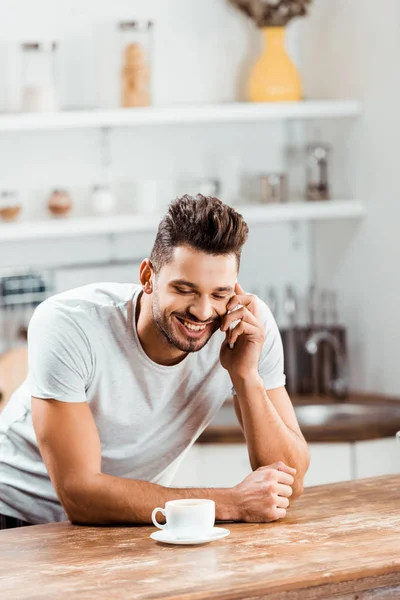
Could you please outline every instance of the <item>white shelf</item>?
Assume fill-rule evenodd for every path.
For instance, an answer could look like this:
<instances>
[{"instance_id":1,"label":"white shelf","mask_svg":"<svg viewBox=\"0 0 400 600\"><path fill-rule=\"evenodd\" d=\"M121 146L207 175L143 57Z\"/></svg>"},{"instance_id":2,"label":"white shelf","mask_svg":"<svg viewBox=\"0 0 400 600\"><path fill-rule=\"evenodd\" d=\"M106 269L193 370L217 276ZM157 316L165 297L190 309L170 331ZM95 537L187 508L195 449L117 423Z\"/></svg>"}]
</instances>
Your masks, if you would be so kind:
<instances>
[{"instance_id":1,"label":"white shelf","mask_svg":"<svg viewBox=\"0 0 400 600\"><path fill-rule=\"evenodd\" d=\"M307 202L295 202L284 204L258 205L241 207L243 216L249 224L268 223L291 221L324 220L347 219L364 217L366 213L364 204L360 201L356 200L329 200L331 201ZM241 212L240 207L235 207L235 209Z\"/></svg>"},{"instance_id":2,"label":"white shelf","mask_svg":"<svg viewBox=\"0 0 400 600\"><path fill-rule=\"evenodd\" d=\"M315 100L309 101L274 103L231 103L211 105L178 105L166 107L148 107L144 108L72 111L64 111L52 113L34 113L0 114L0 131L17 131L40 130L131 126L181 124L240 122L252 122L274 120L303 119L322 119L356 117L362 112L360 102L353 100Z\"/></svg>"},{"instance_id":3,"label":"white shelf","mask_svg":"<svg viewBox=\"0 0 400 600\"><path fill-rule=\"evenodd\" d=\"M0 223L0 242L25 241L42 239L67 238L79 236L105 235L149 231L147 232L156 232L161 215L141 215L126 214L107 217L51 218L45 220L29 221L19 221L7 223ZM268 223L314 220L326 220L360 218L365 215L365 208L362 202L355 200L334 200L325 202L301 202L264 206L266 205L251 205L234 208L242 214L249 225Z\"/></svg>"}]
</instances>

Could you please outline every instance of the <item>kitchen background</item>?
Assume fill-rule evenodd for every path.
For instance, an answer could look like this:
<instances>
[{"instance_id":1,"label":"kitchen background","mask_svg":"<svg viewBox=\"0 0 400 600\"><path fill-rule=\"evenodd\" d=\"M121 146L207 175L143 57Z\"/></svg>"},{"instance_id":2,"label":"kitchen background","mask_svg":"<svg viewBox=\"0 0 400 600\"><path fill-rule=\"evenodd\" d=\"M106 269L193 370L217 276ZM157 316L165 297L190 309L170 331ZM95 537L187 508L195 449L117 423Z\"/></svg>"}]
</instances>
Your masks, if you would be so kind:
<instances>
[{"instance_id":1,"label":"kitchen background","mask_svg":"<svg viewBox=\"0 0 400 600\"><path fill-rule=\"evenodd\" d=\"M139 261L149 253L159 216L171 198L186 192L216 192L226 202L240 207L252 230L243 254L241 284L271 304L286 343L293 326L309 325L311 299L315 322L327 327L340 324L345 331L349 389L367 396L377 403L400 397L398 373L399 333L396 269L400 243L397 233L400 185L396 174L398 113L400 86L393 57L399 54L400 5L394 0L385 0L383 9L370 0L313 0L306 17L294 20L287 28L287 50L300 71L308 107L269 103L262 106L246 103L248 72L262 50L262 37L252 21L225 0L131 0L64 2L14 0L12 7L0 5L0 208L20 207L16 219L0 222L0 277L23 278L2 280L1 351L20 349L31 310L48 286L48 293L100 280L136 281ZM312 460L307 484L400 471L400 456L392 432L368 434L372 425L350 410L337 415L345 430L348 418L352 419L353 435L337 429L336 437L322 431L331 417L325 413L304 413L305 427L313 421L321 437L310 437ZM151 58L152 104L143 120L121 113L121 45L124 39L117 23L135 20L153 21ZM231 439L217 432L191 449L177 476L177 485L231 485L249 470L244 444L231 430ZM29 80L29 50L21 51L22 42L57 42L55 69L60 108L71 113L23 113L21 82ZM307 146L311 142L328 149L327 162L329 200L305 201ZM278 189L268 173L288 175L287 201L270 203L271 188L284 197L284 187ZM10 364L0 364L0 380L11 389L26 367L22 356L9 384ZM214 426L233 427L231 406L220 414ZM24 286L29 293L29 304L16 309ZM53 210L65 210L65 215L54 217L47 206L51 197ZM224 466L225 480L220 480L219 459ZM298 401L309 410L308 394ZM336 353L322 345L332 359ZM32 271L39 279L23 277ZM387 421L399 418L389 411ZM309 149L308 164L316 157ZM332 365L330 374L342 374ZM346 403L355 404L351 393Z\"/></svg>"}]
</instances>

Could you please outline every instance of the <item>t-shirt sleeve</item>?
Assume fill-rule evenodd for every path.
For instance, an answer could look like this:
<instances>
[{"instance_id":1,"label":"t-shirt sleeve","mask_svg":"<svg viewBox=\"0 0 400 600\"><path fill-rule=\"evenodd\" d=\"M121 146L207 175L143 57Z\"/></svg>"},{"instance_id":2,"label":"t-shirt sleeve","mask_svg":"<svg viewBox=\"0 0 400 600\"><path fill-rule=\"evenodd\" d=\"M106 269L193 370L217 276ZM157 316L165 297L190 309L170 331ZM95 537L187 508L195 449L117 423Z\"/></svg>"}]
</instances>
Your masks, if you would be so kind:
<instances>
[{"instance_id":1,"label":"t-shirt sleeve","mask_svg":"<svg viewBox=\"0 0 400 600\"><path fill-rule=\"evenodd\" d=\"M49 301L44 301L35 311L30 322L28 330L28 345L29 383L32 396L45 399L54 399L66 402L86 402L86 390L90 382L93 364L90 346L85 334L72 315Z\"/></svg>"},{"instance_id":2,"label":"t-shirt sleeve","mask_svg":"<svg viewBox=\"0 0 400 600\"><path fill-rule=\"evenodd\" d=\"M257 317L263 324L265 332L265 336L264 343L259 361L258 368L259 373L263 380L265 389L270 390L284 386L286 382L286 378L284 372L284 361L283 346L280 333L274 317L268 306L261 300L257 297ZM231 392L233 396L237 394L233 386Z\"/></svg>"},{"instance_id":3,"label":"t-shirt sleeve","mask_svg":"<svg viewBox=\"0 0 400 600\"><path fill-rule=\"evenodd\" d=\"M263 347L259 361L259 372L264 382L265 390L273 389L284 386L286 382L286 378L284 372L284 359L282 339L275 319L271 311L264 302L258 299L257 307L258 313L258 319L263 323L265 332L265 338Z\"/></svg>"}]
</instances>

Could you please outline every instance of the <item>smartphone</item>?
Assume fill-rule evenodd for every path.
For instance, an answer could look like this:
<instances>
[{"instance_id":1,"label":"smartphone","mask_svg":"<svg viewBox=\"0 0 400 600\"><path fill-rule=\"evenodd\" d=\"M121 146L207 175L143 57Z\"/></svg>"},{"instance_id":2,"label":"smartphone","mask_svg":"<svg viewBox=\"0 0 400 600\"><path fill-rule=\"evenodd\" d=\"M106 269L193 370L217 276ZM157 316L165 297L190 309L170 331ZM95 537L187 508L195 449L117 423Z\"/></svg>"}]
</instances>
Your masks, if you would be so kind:
<instances>
[{"instance_id":1,"label":"smartphone","mask_svg":"<svg viewBox=\"0 0 400 600\"><path fill-rule=\"evenodd\" d=\"M230 324L229 329L232 330L240 323L241 319L237 319L239 320L234 321ZM233 310L228 310L227 313L228 314L232 312L241 308L242 308L242 305L238 304ZM230 350L234 348L234 344L229 343Z\"/></svg>"}]
</instances>

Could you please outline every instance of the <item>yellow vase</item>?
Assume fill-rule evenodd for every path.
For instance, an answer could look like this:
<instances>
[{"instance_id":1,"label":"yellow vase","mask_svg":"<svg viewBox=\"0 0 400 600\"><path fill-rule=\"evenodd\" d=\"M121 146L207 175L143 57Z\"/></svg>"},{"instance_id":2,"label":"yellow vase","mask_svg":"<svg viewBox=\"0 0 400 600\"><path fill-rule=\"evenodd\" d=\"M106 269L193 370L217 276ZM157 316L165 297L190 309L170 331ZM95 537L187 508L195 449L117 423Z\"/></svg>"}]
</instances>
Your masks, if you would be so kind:
<instances>
[{"instance_id":1,"label":"yellow vase","mask_svg":"<svg viewBox=\"0 0 400 600\"><path fill-rule=\"evenodd\" d=\"M266 102L297 101L302 98L302 84L298 71L288 55L285 48L285 27L266 27L262 29L265 45L263 53L254 66L251 73L248 85L248 97L251 102Z\"/></svg>"}]
</instances>

